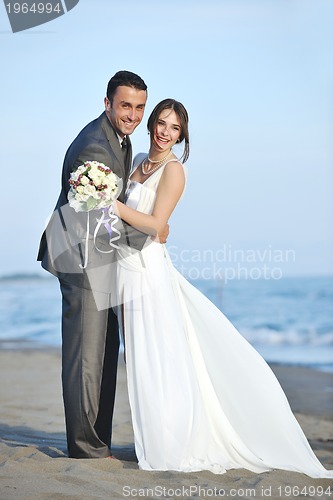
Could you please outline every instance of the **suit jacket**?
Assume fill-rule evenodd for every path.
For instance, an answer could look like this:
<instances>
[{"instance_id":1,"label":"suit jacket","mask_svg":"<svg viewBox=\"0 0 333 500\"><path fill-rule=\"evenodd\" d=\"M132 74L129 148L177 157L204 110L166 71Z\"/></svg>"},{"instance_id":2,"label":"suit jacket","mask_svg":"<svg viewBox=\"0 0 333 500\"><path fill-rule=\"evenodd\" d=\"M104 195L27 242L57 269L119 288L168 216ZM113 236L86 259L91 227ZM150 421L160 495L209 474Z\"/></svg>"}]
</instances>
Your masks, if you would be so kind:
<instances>
[{"instance_id":1,"label":"suit jacket","mask_svg":"<svg viewBox=\"0 0 333 500\"><path fill-rule=\"evenodd\" d=\"M115 261L116 251L110 252L111 248L109 244L110 236L103 224L99 230L96 243L100 251L96 249L93 236L96 225L96 220L100 218L101 210L93 210L89 212L76 212L69 206L67 197L70 186L68 181L72 172L85 161L98 161L103 163L123 180L123 187L118 200L123 201L129 175L132 157L131 145L129 139L127 153L125 161L117 135L105 113L87 125L79 134L69 147L64 158L61 191L54 211L41 239L37 260L41 261L42 267L62 280L80 287L103 292L109 292L113 264ZM120 221L117 226L122 236L120 241L139 251L147 240L147 235ZM87 251L88 253L88 264L86 268L82 269ZM87 223L89 219L89 236L87 240Z\"/></svg>"}]
</instances>

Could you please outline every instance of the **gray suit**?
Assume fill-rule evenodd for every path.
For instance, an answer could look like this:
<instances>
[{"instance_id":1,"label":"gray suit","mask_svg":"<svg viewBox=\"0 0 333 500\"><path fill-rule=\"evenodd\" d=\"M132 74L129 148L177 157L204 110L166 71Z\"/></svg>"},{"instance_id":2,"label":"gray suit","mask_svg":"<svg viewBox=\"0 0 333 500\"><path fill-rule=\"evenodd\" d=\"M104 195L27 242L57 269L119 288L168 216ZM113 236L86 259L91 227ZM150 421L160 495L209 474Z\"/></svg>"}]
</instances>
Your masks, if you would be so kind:
<instances>
[{"instance_id":1,"label":"gray suit","mask_svg":"<svg viewBox=\"0 0 333 500\"><path fill-rule=\"evenodd\" d=\"M42 236L38 257L45 269L59 278L62 295L62 376L67 436L68 452L70 457L81 458L95 458L110 456L112 415L114 404L119 341L117 318L110 307L109 293L115 252L109 253L100 253L94 244L93 234L96 223L96 217L100 217L100 211L95 210L88 213L76 213L68 204L69 174L85 161L94 160L104 163L117 175L123 179L123 189L118 199L123 200L130 169L132 154L130 140L125 157L121 149L118 138L105 113L88 125L79 134L70 146L65 156L62 174L62 189L54 212L47 227ZM141 249L147 239L146 235L120 222L121 239L134 248ZM96 242L100 250L105 251L109 249L109 234L102 224ZM87 216L90 220L90 231L86 246L87 224ZM88 265L83 270L84 258L88 250Z\"/></svg>"}]
</instances>

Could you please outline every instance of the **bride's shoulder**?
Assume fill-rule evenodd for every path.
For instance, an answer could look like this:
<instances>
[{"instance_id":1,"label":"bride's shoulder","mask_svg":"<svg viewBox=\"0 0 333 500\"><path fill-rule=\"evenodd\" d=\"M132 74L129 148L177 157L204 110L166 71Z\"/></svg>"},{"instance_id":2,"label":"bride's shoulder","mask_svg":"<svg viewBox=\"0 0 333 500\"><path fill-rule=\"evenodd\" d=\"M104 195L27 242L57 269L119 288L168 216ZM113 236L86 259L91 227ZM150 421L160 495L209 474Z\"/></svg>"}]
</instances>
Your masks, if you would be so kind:
<instances>
[{"instance_id":1,"label":"bride's shoulder","mask_svg":"<svg viewBox=\"0 0 333 500\"><path fill-rule=\"evenodd\" d=\"M172 158L165 164L164 171L162 176L166 179L170 178L173 182L177 182L177 178L182 184L186 179L186 173L184 165L178 158Z\"/></svg>"},{"instance_id":2,"label":"bride's shoulder","mask_svg":"<svg viewBox=\"0 0 333 500\"><path fill-rule=\"evenodd\" d=\"M177 170L185 173L185 166L178 158L174 157L167 161L165 165L165 171L169 171L173 170L173 171Z\"/></svg>"}]
</instances>

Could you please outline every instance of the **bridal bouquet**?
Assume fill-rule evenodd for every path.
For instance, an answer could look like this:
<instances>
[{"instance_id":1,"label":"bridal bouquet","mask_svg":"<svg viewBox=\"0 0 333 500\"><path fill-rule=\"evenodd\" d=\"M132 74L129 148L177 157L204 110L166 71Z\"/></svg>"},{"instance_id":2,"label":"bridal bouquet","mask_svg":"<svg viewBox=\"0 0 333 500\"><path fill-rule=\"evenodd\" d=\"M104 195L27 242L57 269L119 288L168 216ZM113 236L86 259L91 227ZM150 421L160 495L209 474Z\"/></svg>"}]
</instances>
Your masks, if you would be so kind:
<instances>
[{"instance_id":1,"label":"bridal bouquet","mask_svg":"<svg viewBox=\"0 0 333 500\"><path fill-rule=\"evenodd\" d=\"M70 187L68 194L69 205L77 212L87 212L96 209L102 209L110 206L120 193L122 188L122 180L116 175L106 166L102 163L95 161L86 161L73 172L71 173L69 181Z\"/></svg>"},{"instance_id":2,"label":"bridal bouquet","mask_svg":"<svg viewBox=\"0 0 333 500\"><path fill-rule=\"evenodd\" d=\"M77 212L87 212L100 209L101 213L101 217L96 219L96 225L93 235L93 241L95 249L101 253L109 253L118 247L114 242L120 239L121 235L115 226L118 221L118 217L113 212L112 202L116 200L120 193L122 188L122 180L116 175L105 164L95 161L86 161L74 171L70 175L69 183L70 187L68 194L69 205ZM97 237L102 224L109 234L109 244L111 248L107 251L99 249L97 245ZM87 214L87 222L84 264L79 267L84 270L88 264L88 257L90 222L89 214Z\"/></svg>"}]
</instances>

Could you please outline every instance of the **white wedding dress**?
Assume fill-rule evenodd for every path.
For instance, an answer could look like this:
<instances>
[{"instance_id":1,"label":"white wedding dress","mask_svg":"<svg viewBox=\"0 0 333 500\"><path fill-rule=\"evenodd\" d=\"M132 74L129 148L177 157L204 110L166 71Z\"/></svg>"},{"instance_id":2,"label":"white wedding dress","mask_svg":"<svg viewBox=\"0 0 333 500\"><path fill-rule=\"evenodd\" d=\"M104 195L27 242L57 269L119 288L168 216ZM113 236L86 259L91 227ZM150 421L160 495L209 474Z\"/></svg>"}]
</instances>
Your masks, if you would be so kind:
<instances>
[{"instance_id":1,"label":"white wedding dress","mask_svg":"<svg viewBox=\"0 0 333 500\"><path fill-rule=\"evenodd\" d=\"M143 470L208 471L223 473L230 469L245 468L258 473L274 469L282 469L300 472L316 478L333 477L333 471L327 471L317 459L291 410L282 388L266 362L240 334L219 309L185 279L174 267L164 245L152 241L141 252L131 253L125 245L119 249L116 290L118 303L118 316L124 335L129 396L135 439L135 448L139 466ZM147 214L152 212L156 191L164 166L154 173L142 184L130 181L127 191L127 205ZM138 165L144 156L137 155L134 166Z\"/></svg>"}]
</instances>

